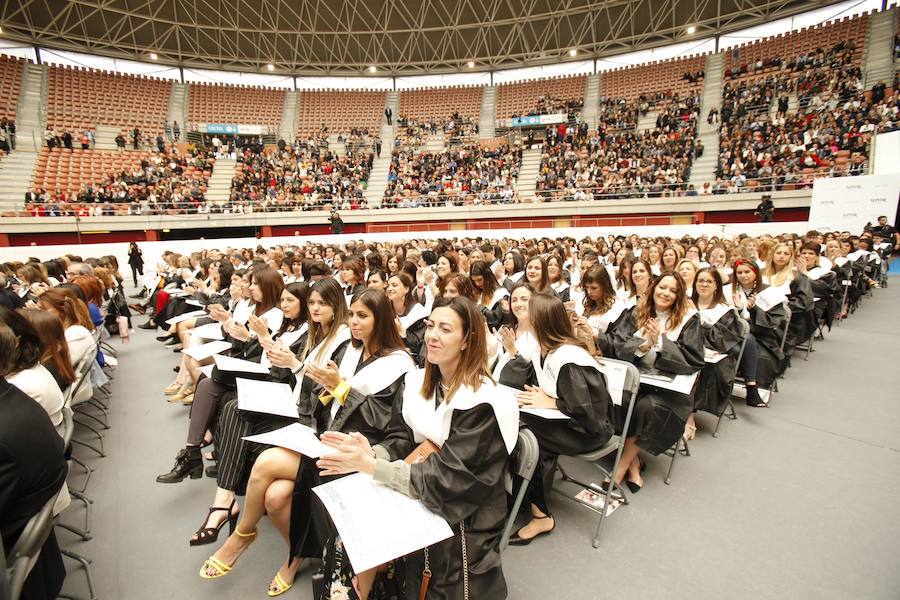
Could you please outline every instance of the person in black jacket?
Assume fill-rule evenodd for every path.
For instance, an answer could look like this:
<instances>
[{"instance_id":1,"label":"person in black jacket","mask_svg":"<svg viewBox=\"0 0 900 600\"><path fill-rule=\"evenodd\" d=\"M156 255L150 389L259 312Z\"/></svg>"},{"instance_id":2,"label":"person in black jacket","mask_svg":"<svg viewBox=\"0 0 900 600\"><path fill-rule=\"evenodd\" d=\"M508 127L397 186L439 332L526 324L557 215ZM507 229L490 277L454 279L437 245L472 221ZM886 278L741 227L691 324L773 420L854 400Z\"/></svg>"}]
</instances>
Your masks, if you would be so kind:
<instances>
[{"instance_id":1,"label":"person in black jacket","mask_svg":"<svg viewBox=\"0 0 900 600\"><path fill-rule=\"evenodd\" d=\"M59 494L68 474L63 441L57 433L46 411L34 400L5 379L11 368L17 342L15 334L5 325L0 325L0 532L4 549L12 549L29 521L50 500ZM37 600L57 598L65 577L65 570L55 536L52 530L24 584L22 598Z\"/></svg>"},{"instance_id":2,"label":"person in black jacket","mask_svg":"<svg viewBox=\"0 0 900 600\"><path fill-rule=\"evenodd\" d=\"M760 222L772 222L775 209L774 205L769 194L764 194L759 205L758 205L754 214L758 216Z\"/></svg>"},{"instance_id":3,"label":"person in black jacket","mask_svg":"<svg viewBox=\"0 0 900 600\"><path fill-rule=\"evenodd\" d=\"M131 268L133 277L134 286L138 287L138 281L137 277L139 273L143 277L143 269L144 261L142 257L142 252L135 241L129 243L128 256L128 263Z\"/></svg>"}]
</instances>

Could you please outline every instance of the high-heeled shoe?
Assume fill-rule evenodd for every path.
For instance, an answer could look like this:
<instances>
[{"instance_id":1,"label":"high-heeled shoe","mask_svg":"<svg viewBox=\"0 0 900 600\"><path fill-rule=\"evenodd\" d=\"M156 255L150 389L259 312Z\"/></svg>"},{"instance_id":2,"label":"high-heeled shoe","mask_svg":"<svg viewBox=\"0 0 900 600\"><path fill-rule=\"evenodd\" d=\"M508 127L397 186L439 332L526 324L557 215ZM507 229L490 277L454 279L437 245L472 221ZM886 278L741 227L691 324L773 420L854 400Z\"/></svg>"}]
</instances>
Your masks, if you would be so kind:
<instances>
[{"instance_id":1,"label":"high-heeled shoe","mask_svg":"<svg viewBox=\"0 0 900 600\"><path fill-rule=\"evenodd\" d=\"M165 395L169 396L177 394L183 387L180 383L175 382L163 389Z\"/></svg>"},{"instance_id":2,"label":"high-heeled shoe","mask_svg":"<svg viewBox=\"0 0 900 600\"><path fill-rule=\"evenodd\" d=\"M696 434L697 428L696 426L689 423L685 425L684 435L685 440L689 441L694 439Z\"/></svg>"},{"instance_id":3,"label":"high-heeled shoe","mask_svg":"<svg viewBox=\"0 0 900 600\"><path fill-rule=\"evenodd\" d=\"M170 347L181 343L180 339L176 336L169 338L165 343L165 347Z\"/></svg>"},{"instance_id":4,"label":"high-heeled shoe","mask_svg":"<svg viewBox=\"0 0 900 600\"><path fill-rule=\"evenodd\" d=\"M182 481L187 477L194 479L198 479L202 477L203 473L203 461L200 448L195 446L190 446L181 450L176 457L175 465L169 473L163 474L157 477L156 481L160 483L177 483Z\"/></svg>"},{"instance_id":5,"label":"high-heeled shoe","mask_svg":"<svg viewBox=\"0 0 900 600\"><path fill-rule=\"evenodd\" d=\"M160 336L156 336L156 340L161 342L165 342L168 340L176 337L176 332L166 332L165 334Z\"/></svg>"},{"instance_id":6,"label":"high-heeled shoe","mask_svg":"<svg viewBox=\"0 0 900 600\"><path fill-rule=\"evenodd\" d=\"M275 575L267 590L268 597L273 597L278 596L286 592L292 588L294 582L286 583L278 571Z\"/></svg>"},{"instance_id":7,"label":"high-heeled shoe","mask_svg":"<svg viewBox=\"0 0 900 600\"><path fill-rule=\"evenodd\" d=\"M232 500L231 504L227 507L210 507L208 513L207 517L203 524L195 533L189 542L189 546L197 546L204 545L216 542L220 532L226 523L229 525L229 534L234 532L239 514L238 512L232 512L236 505L236 501ZM217 527L205 527L206 523L212 514L221 511L228 511L228 516L226 520L221 521Z\"/></svg>"},{"instance_id":8,"label":"high-heeled shoe","mask_svg":"<svg viewBox=\"0 0 900 600\"><path fill-rule=\"evenodd\" d=\"M509 545L522 546L528 545L537 538L550 533L555 530L555 520L550 530L540 532L529 538L522 538L520 535L521 529L509 539ZM538 517L531 517L534 519L546 519L552 517L549 515Z\"/></svg>"},{"instance_id":9,"label":"high-heeled shoe","mask_svg":"<svg viewBox=\"0 0 900 600\"><path fill-rule=\"evenodd\" d=\"M214 579L222 577L229 573L233 568L236 563L237 559L229 566L214 556L212 556L204 562L199 572L200 577L204 579ZM256 540L258 529L254 529L251 533L243 533L235 529L234 534L242 538L252 538L245 547L245 549ZM215 573L211 574L208 572L210 568L215 569Z\"/></svg>"},{"instance_id":10,"label":"high-heeled shoe","mask_svg":"<svg viewBox=\"0 0 900 600\"><path fill-rule=\"evenodd\" d=\"M182 385L177 392L168 399L168 401L174 403L181 402L189 396L193 396L194 391L193 387L187 386Z\"/></svg>"}]
</instances>

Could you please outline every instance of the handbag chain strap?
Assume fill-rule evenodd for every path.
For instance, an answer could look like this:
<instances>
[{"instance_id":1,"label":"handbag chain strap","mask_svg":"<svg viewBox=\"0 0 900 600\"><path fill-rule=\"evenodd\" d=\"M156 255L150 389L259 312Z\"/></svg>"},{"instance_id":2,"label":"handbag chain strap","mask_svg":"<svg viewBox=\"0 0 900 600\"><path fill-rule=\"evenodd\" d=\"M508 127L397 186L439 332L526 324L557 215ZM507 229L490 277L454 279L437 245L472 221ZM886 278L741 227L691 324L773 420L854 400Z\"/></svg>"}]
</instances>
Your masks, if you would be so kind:
<instances>
[{"instance_id":1,"label":"handbag chain strap","mask_svg":"<svg viewBox=\"0 0 900 600\"><path fill-rule=\"evenodd\" d=\"M464 595L464 599L469 600L469 577L468 562L466 541L464 525L461 520L460 525L462 553L463 571Z\"/></svg>"}]
</instances>

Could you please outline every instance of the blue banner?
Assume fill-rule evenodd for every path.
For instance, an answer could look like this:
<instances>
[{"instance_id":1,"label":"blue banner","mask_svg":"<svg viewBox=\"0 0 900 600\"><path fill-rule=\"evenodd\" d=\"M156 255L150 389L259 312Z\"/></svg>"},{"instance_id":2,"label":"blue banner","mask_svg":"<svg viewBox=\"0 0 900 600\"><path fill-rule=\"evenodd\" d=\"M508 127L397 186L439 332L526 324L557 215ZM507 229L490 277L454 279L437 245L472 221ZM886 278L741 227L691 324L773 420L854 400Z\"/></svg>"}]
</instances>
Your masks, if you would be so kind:
<instances>
[{"instance_id":1,"label":"blue banner","mask_svg":"<svg viewBox=\"0 0 900 600\"><path fill-rule=\"evenodd\" d=\"M235 135L239 133L239 129L238 125L228 124L206 124L206 133L213 134L218 134Z\"/></svg>"}]
</instances>

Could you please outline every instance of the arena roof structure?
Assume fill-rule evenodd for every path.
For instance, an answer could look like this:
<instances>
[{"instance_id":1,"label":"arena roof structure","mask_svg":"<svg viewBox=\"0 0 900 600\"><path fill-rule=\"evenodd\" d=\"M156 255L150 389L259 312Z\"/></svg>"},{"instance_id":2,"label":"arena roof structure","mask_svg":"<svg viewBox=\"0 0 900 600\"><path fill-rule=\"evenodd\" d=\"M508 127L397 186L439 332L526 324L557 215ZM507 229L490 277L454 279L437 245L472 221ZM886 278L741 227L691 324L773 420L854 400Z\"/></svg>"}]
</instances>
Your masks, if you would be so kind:
<instances>
[{"instance_id":1,"label":"arena roof structure","mask_svg":"<svg viewBox=\"0 0 900 600\"><path fill-rule=\"evenodd\" d=\"M17 0L1 3L0 24L5 38L53 49L88 53L113 58L147 61L151 53L160 64L183 67L250 72L268 71L289 75L356 75L403 76L508 69L603 57L725 34L838 3L834 1L800 0L496 0L391 0L371 1L349 0Z\"/></svg>"}]
</instances>

